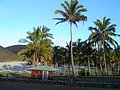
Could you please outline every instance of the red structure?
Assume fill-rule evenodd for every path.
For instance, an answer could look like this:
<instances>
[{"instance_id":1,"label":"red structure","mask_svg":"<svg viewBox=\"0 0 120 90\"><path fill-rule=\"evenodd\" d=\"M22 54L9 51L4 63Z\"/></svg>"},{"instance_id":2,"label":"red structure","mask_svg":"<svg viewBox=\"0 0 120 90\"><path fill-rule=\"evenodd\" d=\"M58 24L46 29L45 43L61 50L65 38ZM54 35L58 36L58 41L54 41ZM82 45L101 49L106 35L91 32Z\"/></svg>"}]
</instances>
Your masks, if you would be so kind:
<instances>
[{"instance_id":1,"label":"red structure","mask_svg":"<svg viewBox=\"0 0 120 90\"><path fill-rule=\"evenodd\" d=\"M34 79L42 79L43 71L41 70L32 70L31 73L31 78Z\"/></svg>"},{"instance_id":2,"label":"red structure","mask_svg":"<svg viewBox=\"0 0 120 90\"><path fill-rule=\"evenodd\" d=\"M34 79L38 79L47 80L47 79L52 77L52 72L54 72L60 70L52 67L51 67L44 65L46 66L40 66L28 69L31 70L31 78Z\"/></svg>"}]
</instances>

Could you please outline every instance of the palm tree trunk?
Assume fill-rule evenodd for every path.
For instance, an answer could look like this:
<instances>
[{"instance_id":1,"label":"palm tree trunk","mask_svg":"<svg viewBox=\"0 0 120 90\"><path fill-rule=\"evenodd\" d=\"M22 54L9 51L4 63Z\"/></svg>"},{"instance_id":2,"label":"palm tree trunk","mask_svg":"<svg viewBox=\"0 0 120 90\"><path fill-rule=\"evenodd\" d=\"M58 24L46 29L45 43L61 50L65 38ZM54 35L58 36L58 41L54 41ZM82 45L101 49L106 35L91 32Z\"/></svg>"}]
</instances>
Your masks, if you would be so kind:
<instances>
[{"instance_id":1,"label":"palm tree trunk","mask_svg":"<svg viewBox=\"0 0 120 90\"><path fill-rule=\"evenodd\" d=\"M119 75L120 73L120 64L118 62L118 71L117 69Z\"/></svg>"},{"instance_id":2,"label":"palm tree trunk","mask_svg":"<svg viewBox=\"0 0 120 90\"><path fill-rule=\"evenodd\" d=\"M104 43L105 44L103 39L103 55L105 68L104 67L105 71L105 75L107 75L107 64L105 54L105 47Z\"/></svg>"},{"instance_id":3,"label":"palm tree trunk","mask_svg":"<svg viewBox=\"0 0 120 90\"><path fill-rule=\"evenodd\" d=\"M103 76L103 70L102 61L102 57L100 55L100 69L102 73Z\"/></svg>"},{"instance_id":4,"label":"palm tree trunk","mask_svg":"<svg viewBox=\"0 0 120 90\"><path fill-rule=\"evenodd\" d=\"M99 66L100 64L100 70L103 76L104 72L102 62L101 51L99 57L98 55L100 62ZM99 40L98 45L98 51L102 49L102 45Z\"/></svg>"},{"instance_id":5,"label":"palm tree trunk","mask_svg":"<svg viewBox=\"0 0 120 90\"><path fill-rule=\"evenodd\" d=\"M70 41L71 47L71 59L72 67L72 71L73 77L75 77L75 73L74 64L73 58L73 54L72 41L72 22L70 22L70 30L71 42Z\"/></svg>"},{"instance_id":6,"label":"palm tree trunk","mask_svg":"<svg viewBox=\"0 0 120 90\"><path fill-rule=\"evenodd\" d=\"M85 76L87 76L87 68L86 70L87 65L85 63Z\"/></svg>"},{"instance_id":7,"label":"palm tree trunk","mask_svg":"<svg viewBox=\"0 0 120 90\"><path fill-rule=\"evenodd\" d=\"M32 66L35 66L35 59L36 57L35 52L33 55Z\"/></svg>"},{"instance_id":8,"label":"palm tree trunk","mask_svg":"<svg viewBox=\"0 0 120 90\"><path fill-rule=\"evenodd\" d=\"M68 71L70 77L70 64L68 64Z\"/></svg>"},{"instance_id":9,"label":"palm tree trunk","mask_svg":"<svg viewBox=\"0 0 120 90\"><path fill-rule=\"evenodd\" d=\"M40 65L39 64L39 58L37 56L36 61L36 66Z\"/></svg>"},{"instance_id":10,"label":"palm tree trunk","mask_svg":"<svg viewBox=\"0 0 120 90\"><path fill-rule=\"evenodd\" d=\"M38 66L38 56L37 47L35 50L35 66Z\"/></svg>"},{"instance_id":11,"label":"palm tree trunk","mask_svg":"<svg viewBox=\"0 0 120 90\"><path fill-rule=\"evenodd\" d=\"M96 62L95 67L95 73L96 77L98 75L97 71L98 73L98 67Z\"/></svg>"},{"instance_id":12,"label":"palm tree trunk","mask_svg":"<svg viewBox=\"0 0 120 90\"><path fill-rule=\"evenodd\" d=\"M90 63L90 60L88 55L88 67L89 75L91 75Z\"/></svg>"},{"instance_id":13,"label":"palm tree trunk","mask_svg":"<svg viewBox=\"0 0 120 90\"><path fill-rule=\"evenodd\" d=\"M105 75L107 75L107 64L105 56L105 52L103 55L104 59L105 71Z\"/></svg>"}]
</instances>

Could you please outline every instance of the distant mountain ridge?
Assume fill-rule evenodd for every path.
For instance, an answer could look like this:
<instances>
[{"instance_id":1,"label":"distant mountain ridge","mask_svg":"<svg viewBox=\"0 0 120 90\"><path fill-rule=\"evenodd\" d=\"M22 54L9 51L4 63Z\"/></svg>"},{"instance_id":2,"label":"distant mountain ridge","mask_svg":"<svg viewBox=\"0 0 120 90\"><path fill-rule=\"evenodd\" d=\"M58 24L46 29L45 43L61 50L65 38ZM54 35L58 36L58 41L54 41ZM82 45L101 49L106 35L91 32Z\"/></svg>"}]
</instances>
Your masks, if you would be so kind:
<instances>
[{"instance_id":1,"label":"distant mountain ridge","mask_svg":"<svg viewBox=\"0 0 120 90\"><path fill-rule=\"evenodd\" d=\"M25 45L12 45L14 46L10 46L5 48L1 46L0 47L0 62L4 62L15 61L21 61L17 55L17 53L23 49L24 47L25 49Z\"/></svg>"},{"instance_id":2,"label":"distant mountain ridge","mask_svg":"<svg viewBox=\"0 0 120 90\"><path fill-rule=\"evenodd\" d=\"M25 45L15 45L11 46L4 48L11 52L15 54L16 54L20 51L25 48Z\"/></svg>"}]
</instances>

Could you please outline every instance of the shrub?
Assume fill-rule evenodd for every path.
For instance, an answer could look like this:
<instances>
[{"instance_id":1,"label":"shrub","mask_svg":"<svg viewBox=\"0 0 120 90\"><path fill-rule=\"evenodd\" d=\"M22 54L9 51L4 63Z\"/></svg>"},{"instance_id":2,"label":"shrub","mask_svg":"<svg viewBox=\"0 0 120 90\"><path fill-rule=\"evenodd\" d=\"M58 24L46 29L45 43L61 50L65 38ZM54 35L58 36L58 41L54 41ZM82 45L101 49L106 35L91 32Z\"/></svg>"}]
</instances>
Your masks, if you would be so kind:
<instances>
[{"instance_id":1,"label":"shrub","mask_svg":"<svg viewBox=\"0 0 120 90\"><path fill-rule=\"evenodd\" d=\"M85 76L85 69L82 69L77 73L81 76ZM86 75L88 76L89 75L89 71L87 69L86 71Z\"/></svg>"}]
</instances>

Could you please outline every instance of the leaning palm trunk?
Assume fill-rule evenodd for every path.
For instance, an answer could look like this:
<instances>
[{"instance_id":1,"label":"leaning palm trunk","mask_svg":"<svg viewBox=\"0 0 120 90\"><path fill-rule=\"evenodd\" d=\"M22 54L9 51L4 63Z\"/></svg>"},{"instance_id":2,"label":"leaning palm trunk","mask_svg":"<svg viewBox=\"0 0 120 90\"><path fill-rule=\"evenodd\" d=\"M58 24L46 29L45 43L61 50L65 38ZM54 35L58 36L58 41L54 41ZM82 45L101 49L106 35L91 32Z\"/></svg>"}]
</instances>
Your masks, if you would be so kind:
<instances>
[{"instance_id":1,"label":"leaning palm trunk","mask_svg":"<svg viewBox=\"0 0 120 90\"><path fill-rule=\"evenodd\" d=\"M71 42L70 41L71 47L71 59L72 67L72 71L73 77L75 77L75 73L74 64L73 58L73 54L72 41L72 22L70 22L70 30Z\"/></svg>"}]
</instances>

